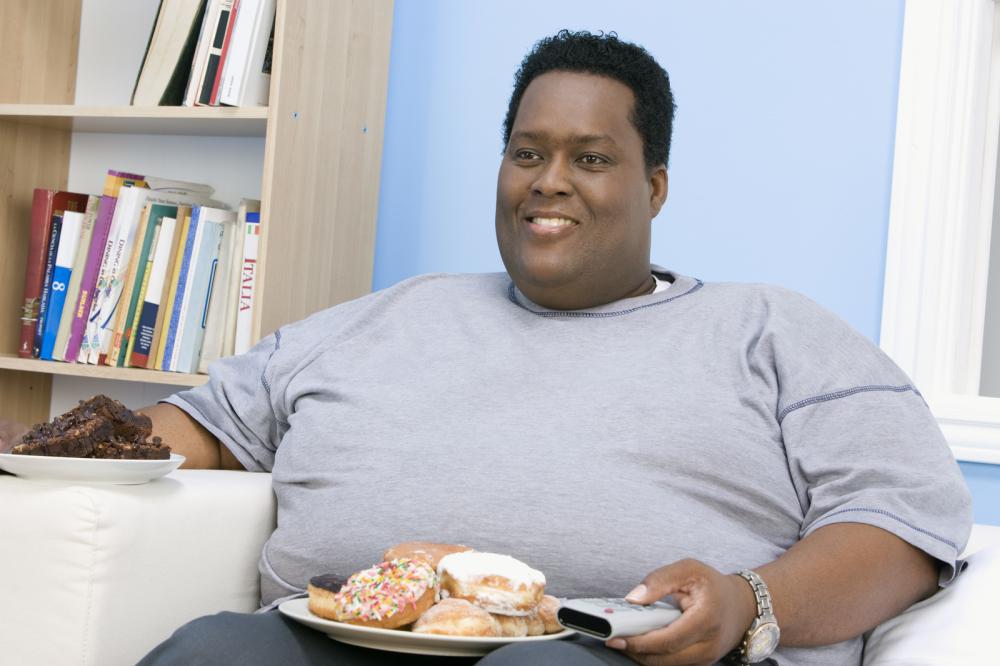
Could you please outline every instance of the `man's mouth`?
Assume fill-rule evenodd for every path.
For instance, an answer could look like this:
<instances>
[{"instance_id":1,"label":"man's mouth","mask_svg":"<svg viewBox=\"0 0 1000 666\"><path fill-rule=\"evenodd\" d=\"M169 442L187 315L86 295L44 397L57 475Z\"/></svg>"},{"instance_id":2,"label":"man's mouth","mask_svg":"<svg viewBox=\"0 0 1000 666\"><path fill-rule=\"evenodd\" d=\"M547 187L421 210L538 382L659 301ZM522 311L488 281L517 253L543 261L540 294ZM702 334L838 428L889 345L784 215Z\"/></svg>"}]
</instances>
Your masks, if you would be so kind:
<instances>
[{"instance_id":1,"label":"man's mouth","mask_svg":"<svg viewBox=\"0 0 1000 666\"><path fill-rule=\"evenodd\" d=\"M552 229L571 226L577 224L574 220L558 217L529 217L528 222L544 228L550 228Z\"/></svg>"}]
</instances>

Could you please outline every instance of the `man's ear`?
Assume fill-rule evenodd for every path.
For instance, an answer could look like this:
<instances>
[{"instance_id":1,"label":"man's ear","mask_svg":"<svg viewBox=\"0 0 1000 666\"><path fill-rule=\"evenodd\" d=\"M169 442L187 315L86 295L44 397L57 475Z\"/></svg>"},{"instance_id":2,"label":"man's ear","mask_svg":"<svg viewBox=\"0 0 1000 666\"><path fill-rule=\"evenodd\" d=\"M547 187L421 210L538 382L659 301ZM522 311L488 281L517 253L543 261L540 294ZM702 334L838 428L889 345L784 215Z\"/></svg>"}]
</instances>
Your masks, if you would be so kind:
<instances>
[{"instance_id":1,"label":"man's ear","mask_svg":"<svg viewBox=\"0 0 1000 666\"><path fill-rule=\"evenodd\" d=\"M651 219L657 216L666 200L668 192L668 174L665 165L659 165L651 171L649 178L651 187L650 204Z\"/></svg>"}]
</instances>

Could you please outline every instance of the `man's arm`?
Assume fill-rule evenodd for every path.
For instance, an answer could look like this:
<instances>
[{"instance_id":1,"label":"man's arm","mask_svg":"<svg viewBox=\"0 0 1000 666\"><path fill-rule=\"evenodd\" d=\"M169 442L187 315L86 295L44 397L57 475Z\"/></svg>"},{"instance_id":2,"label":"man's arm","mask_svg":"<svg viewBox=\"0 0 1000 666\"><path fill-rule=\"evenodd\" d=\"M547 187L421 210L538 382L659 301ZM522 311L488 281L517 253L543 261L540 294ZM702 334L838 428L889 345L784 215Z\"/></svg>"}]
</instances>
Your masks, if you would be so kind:
<instances>
[{"instance_id":1,"label":"man's arm","mask_svg":"<svg viewBox=\"0 0 1000 666\"><path fill-rule=\"evenodd\" d=\"M163 441L174 452L185 456L186 460L181 468L241 470L245 469L227 448L221 444L217 438L183 410L171 404L161 403L135 411L149 417L152 421L152 435L161 437Z\"/></svg>"},{"instance_id":2,"label":"man's arm","mask_svg":"<svg viewBox=\"0 0 1000 666\"><path fill-rule=\"evenodd\" d=\"M856 637L936 591L938 577L937 564L933 558L885 530L864 524L840 523L822 527L800 541L775 561L755 569L769 586L775 615L781 631L782 646L816 646L830 644ZM752 588L740 576L723 574L701 562L687 559L653 571L628 598L635 603L650 603L671 593L684 612L677 621L665 628L634 637L609 641L608 646L625 650L639 663L660 665L713 662L738 645L757 613Z\"/></svg>"}]
</instances>

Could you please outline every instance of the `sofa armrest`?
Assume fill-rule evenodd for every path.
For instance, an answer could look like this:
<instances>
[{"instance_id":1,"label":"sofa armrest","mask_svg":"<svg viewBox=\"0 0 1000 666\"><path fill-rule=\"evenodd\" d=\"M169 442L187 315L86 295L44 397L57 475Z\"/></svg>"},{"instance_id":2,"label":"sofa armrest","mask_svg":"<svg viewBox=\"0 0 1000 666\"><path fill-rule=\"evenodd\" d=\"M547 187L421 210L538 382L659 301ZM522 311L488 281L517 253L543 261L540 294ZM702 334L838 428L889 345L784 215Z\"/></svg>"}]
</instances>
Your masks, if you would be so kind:
<instances>
[{"instance_id":1,"label":"sofa armrest","mask_svg":"<svg viewBox=\"0 0 1000 666\"><path fill-rule=\"evenodd\" d=\"M269 474L216 471L179 470L162 479L143 485L83 485L0 476L0 661L6 663L132 664L189 619L223 610L252 611L259 605L258 559L263 545L275 526L275 505Z\"/></svg>"}]
</instances>

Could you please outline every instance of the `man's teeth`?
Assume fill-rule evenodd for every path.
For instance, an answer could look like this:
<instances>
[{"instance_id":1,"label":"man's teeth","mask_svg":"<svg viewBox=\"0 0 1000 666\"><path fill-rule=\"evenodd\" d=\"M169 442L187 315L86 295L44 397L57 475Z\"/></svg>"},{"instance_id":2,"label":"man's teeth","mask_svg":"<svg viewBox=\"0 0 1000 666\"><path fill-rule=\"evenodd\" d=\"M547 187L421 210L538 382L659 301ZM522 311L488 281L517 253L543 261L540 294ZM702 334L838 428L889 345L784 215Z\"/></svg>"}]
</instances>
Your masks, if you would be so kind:
<instances>
[{"instance_id":1,"label":"man's teeth","mask_svg":"<svg viewBox=\"0 0 1000 666\"><path fill-rule=\"evenodd\" d=\"M545 227L556 227L569 226L575 223L574 221L562 218L544 218L536 217L532 219L532 223Z\"/></svg>"}]
</instances>

